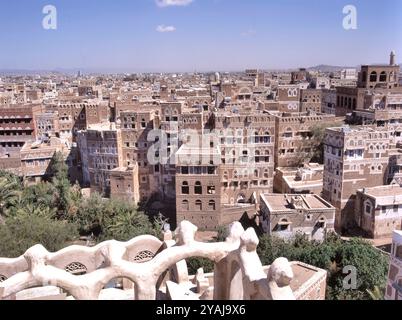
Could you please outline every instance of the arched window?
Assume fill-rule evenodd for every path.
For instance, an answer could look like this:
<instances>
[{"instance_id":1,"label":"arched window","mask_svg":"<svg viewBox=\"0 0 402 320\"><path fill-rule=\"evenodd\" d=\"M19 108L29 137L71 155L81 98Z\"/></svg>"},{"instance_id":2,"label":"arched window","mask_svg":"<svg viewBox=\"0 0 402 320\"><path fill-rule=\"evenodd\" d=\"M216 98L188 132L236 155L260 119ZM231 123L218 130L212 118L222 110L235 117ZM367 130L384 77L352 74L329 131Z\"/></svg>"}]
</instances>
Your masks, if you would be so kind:
<instances>
[{"instance_id":1,"label":"arched window","mask_svg":"<svg viewBox=\"0 0 402 320\"><path fill-rule=\"evenodd\" d=\"M392 70L392 72L390 72L389 79L390 82L395 82L395 74Z\"/></svg>"},{"instance_id":2,"label":"arched window","mask_svg":"<svg viewBox=\"0 0 402 320\"><path fill-rule=\"evenodd\" d=\"M356 98L353 98L353 110L356 110L357 106L357 103Z\"/></svg>"},{"instance_id":3,"label":"arched window","mask_svg":"<svg viewBox=\"0 0 402 320\"><path fill-rule=\"evenodd\" d=\"M196 200L195 204L196 210L201 211L202 211L202 201L200 200Z\"/></svg>"},{"instance_id":4,"label":"arched window","mask_svg":"<svg viewBox=\"0 0 402 320\"><path fill-rule=\"evenodd\" d=\"M350 98L348 98L348 108L351 109L352 109L352 99Z\"/></svg>"},{"instance_id":5,"label":"arched window","mask_svg":"<svg viewBox=\"0 0 402 320\"><path fill-rule=\"evenodd\" d=\"M271 141L270 133L269 132L265 132L264 139L264 143L270 143Z\"/></svg>"},{"instance_id":6,"label":"arched window","mask_svg":"<svg viewBox=\"0 0 402 320\"><path fill-rule=\"evenodd\" d=\"M202 187L201 182L197 181L195 184L194 193L198 195L201 195L202 193Z\"/></svg>"},{"instance_id":7,"label":"arched window","mask_svg":"<svg viewBox=\"0 0 402 320\"><path fill-rule=\"evenodd\" d=\"M187 200L183 200L182 203L182 210L189 211L189 201Z\"/></svg>"},{"instance_id":8,"label":"arched window","mask_svg":"<svg viewBox=\"0 0 402 320\"><path fill-rule=\"evenodd\" d=\"M261 151L257 150L255 152L255 162L258 163L260 162L260 152Z\"/></svg>"},{"instance_id":9,"label":"arched window","mask_svg":"<svg viewBox=\"0 0 402 320\"><path fill-rule=\"evenodd\" d=\"M267 163L271 162L270 161L270 151L268 150L266 150L265 153L264 161Z\"/></svg>"},{"instance_id":10,"label":"arched window","mask_svg":"<svg viewBox=\"0 0 402 320\"><path fill-rule=\"evenodd\" d=\"M269 170L266 169L264 172L264 178L269 178Z\"/></svg>"},{"instance_id":11,"label":"arched window","mask_svg":"<svg viewBox=\"0 0 402 320\"><path fill-rule=\"evenodd\" d=\"M254 172L254 176L257 177L259 176L259 174L258 170L255 170Z\"/></svg>"},{"instance_id":12,"label":"arched window","mask_svg":"<svg viewBox=\"0 0 402 320\"><path fill-rule=\"evenodd\" d=\"M216 202L214 200L210 200L208 204L209 210L214 211L216 210Z\"/></svg>"},{"instance_id":13,"label":"arched window","mask_svg":"<svg viewBox=\"0 0 402 320\"><path fill-rule=\"evenodd\" d=\"M387 80L387 75L385 71L381 72L379 81L382 82L386 82Z\"/></svg>"},{"instance_id":14,"label":"arched window","mask_svg":"<svg viewBox=\"0 0 402 320\"><path fill-rule=\"evenodd\" d=\"M377 82L377 72L373 71L370 75L370 82Z\"/></svg>"},{"instance_id":15,"label":"arched window","mask_svg":"<svg viewBox=\"0 0 402 320\"><path fill-rule=\"evenodd\" d=\"M187 183L186 181L182 183L182 194L186 194L187 195L190 193L188 181Z\"/></svg>"},{"instance_id":16,"label":"arched window","mask_svg":"<svg viewBox=\"0 0 402 320\"><path fill-rule=\"evenodd\" d=\"M254 134L254 141L255 143L259 143L259 133L256 131Z\"/></svg>"}]
</instances>

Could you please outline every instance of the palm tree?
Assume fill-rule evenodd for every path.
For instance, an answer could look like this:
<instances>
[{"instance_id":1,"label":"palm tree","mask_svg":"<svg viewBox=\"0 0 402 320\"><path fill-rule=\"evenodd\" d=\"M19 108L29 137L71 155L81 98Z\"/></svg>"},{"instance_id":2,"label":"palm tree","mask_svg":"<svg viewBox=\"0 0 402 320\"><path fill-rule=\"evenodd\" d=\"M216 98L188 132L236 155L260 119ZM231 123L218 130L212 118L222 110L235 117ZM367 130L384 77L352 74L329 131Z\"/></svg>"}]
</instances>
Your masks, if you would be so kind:
<instances>
[{"instance_id":1,"label":"palm tree","mask_svg":"<svg viewBox=\"0 0 402 320\"><path fill-rule=\"evenodd\" d=\"M30 204L28 203L23 203L21 206L17 207L15 211L13 212L13 216L17 217L20 216L36 216L49 219L53 219L56 217L57 213L57 209L55 208L51 208L47 206Z\"/></svg>"},{"instance_id":2,"label":"palm tree","mask_svg":"<svg viewBox=\"0 0 402 320\"><path fill-rule=\"evenodd\" d=\"M155 235L155 231L153 230L152 225L145 214L134 209L119 210L116 207L117 214L106 222L105 237L109 239L114 239L120 241L127 241L137 236L147 234L151 234Z\"/></svg>"},{"instance_id":3,"label":"palm tree","mask_svg":"<svg viewBox=\"0 0 402 320\"><path fill-rule=\"evenodd\" d=\"M7 209L12 203L13 201L17 200L20 193L18 181L10 180L5 177L0 177L0 216L4 216L5 213Z\"/></svg>"}]
</instances>

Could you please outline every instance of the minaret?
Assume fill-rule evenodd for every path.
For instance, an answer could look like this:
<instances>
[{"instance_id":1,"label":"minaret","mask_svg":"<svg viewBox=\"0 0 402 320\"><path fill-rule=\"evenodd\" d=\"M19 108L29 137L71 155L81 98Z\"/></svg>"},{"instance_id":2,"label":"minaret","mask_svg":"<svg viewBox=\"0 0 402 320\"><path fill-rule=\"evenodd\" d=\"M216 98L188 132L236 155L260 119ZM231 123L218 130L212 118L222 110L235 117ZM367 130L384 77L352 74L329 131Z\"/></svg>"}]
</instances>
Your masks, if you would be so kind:
<instances>
[{"instance_id":1,"label":"minaret","mask_svg":"<svg viewBox=\"0 0 402 320\"><path fill-rule=\"evenodd\" d=\"M390 64L391 66L395 66L396 64L396 56L395 51L392 51L390 55Z\"/></svg>"}]
</instances>

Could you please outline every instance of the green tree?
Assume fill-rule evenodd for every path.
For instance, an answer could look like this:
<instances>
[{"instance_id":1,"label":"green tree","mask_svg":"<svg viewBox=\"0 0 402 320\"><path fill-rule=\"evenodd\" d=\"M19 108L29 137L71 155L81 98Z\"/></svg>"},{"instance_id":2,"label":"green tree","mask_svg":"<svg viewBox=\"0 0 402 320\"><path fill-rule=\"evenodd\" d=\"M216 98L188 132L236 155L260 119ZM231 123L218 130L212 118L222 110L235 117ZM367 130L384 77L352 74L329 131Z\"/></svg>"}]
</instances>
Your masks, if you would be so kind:
<instances>
[{"instance_id":1,"label":"green tree","mask_svg":"<svg viewBox=\"0 0 402 320\"><path fill-rule=\"evenodd\" d=\"M367 291L378 286L381 290L385 288L389 263L387 257L365 240L359 239L353 239L347 241L337 248L335 260L339 271L332 275L334 278L343 278L342 269L347 266L354 266L357 270L357 290L350 292L349 293L352 298L356 296L365 299L369 299L370 297ZM335 291L344 291L342 285L339 289L340 281L334 282L337 287Z\"/></svg>"},{"instance_id":2,"label":"green tree","mask_svg":"<svg viewBox=\"0 0 402 320\"><path fill-rule=\"evenodd\" d=\"M30 204L38 205L40 206L55 207L56 193L56 188L50 183L46 182L42 182L32 186L27 187L24 189L22 194L24 202Z\"/></svg>"},{"instance_id":3,"label":"green tree","mask_svg":"<svg viewBox=\"0 0 402 320\"><path fill-rule=\"evenodd\" d=\"M195 275L198 269L203 268L205 273L210 273L214 271L214 262L208 259L204 258L193 257L186 260L189 274L191 275Z\"/></svg>"},{"instance_id":4,"label":"green tree","mask_svg":"<svg viewBox=\"0 0 402 320\"><path fill-rule=\"evenodd\" d=\"M102 229L103 231L102 240L108 240L112 239L120 241L128 241L135 237L142 235L153 235L159 237L161 234L157 234L157 230L153 228L152 224L147 216L141 212L137 211L137 207L122 201L113 200L108 203L106 213L107 215L105 220L106 224Z\"/></svg>"},{"instance_id":5,"label":"green tree","mask_svg":"<svg viewBox=\"0 0 402 320\"><path fill-rule=\"evenodd\" d=\"M44 216L26 214L22 214L15 217L7 218L4 225L0 225L0 257L17 257L23 254L29 248L37 244L42 244L48 251L57 251L71 244L71 241L75 240L78 236L76 225L63 221L56 221Z\"/></svg>"},{"instance_id":6,"label":"green tree","mask_svg":"<svg viewBox=\"0 0 402 320\"><path fill-rule=\"evenodd\" d=\"M327 270L328 276L327 299L338 300L351 300L370 299L370 295L367 291L377 286L381 291L385 288L388 266L388 260L381 252L372 246L369 242L359 239L353 239L349 241L342 241L337 235L330 233L327 237L324 242L309 241L303 236L297 235L289 241L265 235L261 237L258 249L258 253L264 265L270 265L276 258L285 257L292 261L300 261ZM348 266L354 266L357 270L357 290L349 290L344 288L343 281L346 275L343 273L343 269Z\"/></svg>"},{"instance_id":7,"label":"green tree","mask_svg":"<svg viewBox=\"0 0 402 320\"><path fill-rule=\"evenodd\" d=\"M50 171L53 176L52 180L52 184L55 189L55 195L54 206L56 206L58 210L59 218L66 218L69 216L77 214L78 208L78 204L81 200L81 196L80 189L78 185L72 187L68 175L68 167L66 163L63 155L61 152L57 152L54 156L51 163L50 167Z\"/></svg>"},{"instance_id":8,"label":"green tree","mask_svg":"<svg viewBox=\"0 0 402 320\"><path fill-rule=\"evenodd\" d=\"M127 241L139 235L148 234L154 235L159 237L158 228L155 228L146 215L138 210L137 207L130 203L115 199L103 199L100 195L95 193L90 196L90 198L84 200L79 207L76 215L70 219L79 225L81 233L88 235L93 234L99 241L113 239L121 241Z\"/></svg>"},{"instance_id":9,"label":"green tree","mask_svg":"<svg viewBox=\"0 0 402 320\"><path fill-rule=\"evenodd\" d=\"M104 201L98 193L93 193L88 199L84 199L80 205L78 209L78 213L75 215L69 215L68 218L71 221L77 223L81 234L89 235L93 233L95 236L99 236L102 232L102 226L104 226L105 204L105 199Z\"/></svg>"},{"instance_id":10,"label":"green tree","mask_svg":"<svg viewBox=\"0 0 402 320\"><path fill-rule=\"evenodd\" d=\"M327 128L334 127L338 126L342 124L341 122L331 123L318 123L314 125L310 128L310 133L302 139L303 141L298 150L298 156L297 160L299 167L306 163L313 162L323 164L324 162L324 144L325 132Z\"/></svg>"},{"instance_id":11,"label":"green tree","mask_svg":"<svg viewBox=\"0 0 402 320\"><path fill-rule=\"evenodd\" d=\"M64 179L68 179L68 167L65 161L64 156L61 152L56 152L51 162L50 166L50 170L54 178L60 180Z\"/></svg>"},{"instance_id":12,"label":"green tree","mask_svg":"<svg viewBox=\"0 0 402 320\"><path fill-rule=\"evenodd\" d=\"M44 217L50 219L55 219L57 216L57 212L56 208L52 208L52 207L41 204L39 205L24 201L17 206L12 207L10 211L9 217L29 216L33 216Z\"/></svg>"},{"instance_id":13,"label":"green tree","mask_svg":"<svg viewBox=\"0 0 402 320\"><path fill-rule=\"evenodd\" d=\"M8 209L9 209L13 202L17 200L20 194L21 187L20 183L10 176L4 175L0 177L0 216L4 218Z\"/></svg>"},{"instance_id":14,"label":"green tree","mask_svg":"<svg viewBox=\"0 0 402 320\"><path fill-rule=\"evenodd\" d=\"M222 242L226 241L226 239L229 235L229 231L227 227L225 226L219 226L217 231L217 235L216 240L218 242Z\"/></svg>"}]
</instances>

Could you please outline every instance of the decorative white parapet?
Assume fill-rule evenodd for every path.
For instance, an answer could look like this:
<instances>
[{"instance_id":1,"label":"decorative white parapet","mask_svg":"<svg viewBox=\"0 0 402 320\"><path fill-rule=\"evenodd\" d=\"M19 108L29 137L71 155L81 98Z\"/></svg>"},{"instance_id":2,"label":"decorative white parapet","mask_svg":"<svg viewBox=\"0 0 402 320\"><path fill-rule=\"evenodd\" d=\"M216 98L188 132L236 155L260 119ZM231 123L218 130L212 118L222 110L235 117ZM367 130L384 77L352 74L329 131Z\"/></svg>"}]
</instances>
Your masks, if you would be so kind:
<instances>
[{"instance_id":1,"label":"decorative white parapet","mask_svg":"<svg viewBox=\"0 0 402 320\"><path fill-rule=\"evenodd\" d=\"M182 221L175 233L176 242L169 233L165 238L165 243L152 236L140 236L128 242L106 241L94 247L72 246L55 253L50 253L41 244L31 248L21 257L14 259L0 258L0 300L13 298L17 293L30 288L51 286L61 288L76 300L95 300L101 298L101 291L114 279L128 279L134 283L134 299L139 300L153 300L157 298L157 291L168 270L176 270L177 285L188 281L185 260L192 257L208 258L215 263L213 298L222 300L243 299L291 300L295 298L290 286L293 275L290 263L284 258L279 259L271 266L267 277L257 253L258 238L253 228L244 230L240 223L231 224L229 235L225 242L217 243L204 243L194 240L198 228L187 221ZM201 299L210 299L212 293L201 269L194 280L200 291L205 290ZM166 279L170 289L174 288L175 284Z\"/></svg>"}]
</instances>

